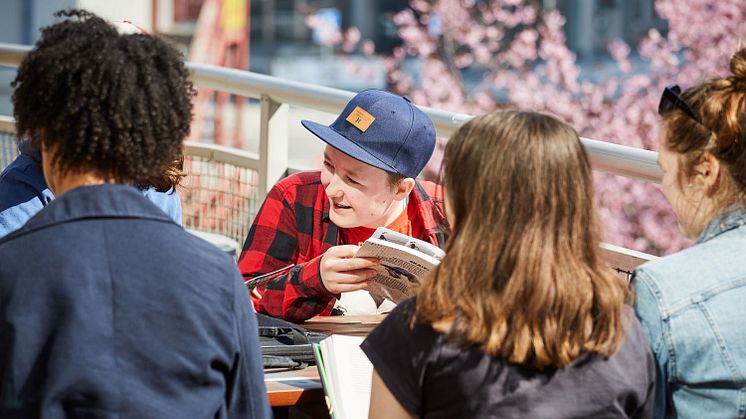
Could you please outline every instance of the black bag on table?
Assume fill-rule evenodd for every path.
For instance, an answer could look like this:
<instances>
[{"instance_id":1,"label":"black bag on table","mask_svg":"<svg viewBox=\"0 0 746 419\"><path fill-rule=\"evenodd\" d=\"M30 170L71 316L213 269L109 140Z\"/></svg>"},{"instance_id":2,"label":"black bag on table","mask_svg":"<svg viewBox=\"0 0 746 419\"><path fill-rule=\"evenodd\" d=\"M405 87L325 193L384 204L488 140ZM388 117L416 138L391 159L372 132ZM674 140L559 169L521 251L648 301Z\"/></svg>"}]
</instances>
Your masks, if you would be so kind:
<instances>
[{"instance_id":1,"label":"black bag on table","mask_svg":"<svg viewBox=\"0 0 746 419\"><path fill-rule=\"evenodd\" d=\"M317 343L326 338L327 334L309 331L293 323L263 314L257 313L260 343L264 368L276 368L299 369L315 364L314 354L312 344Z\"/></svg>"}]
</instances>

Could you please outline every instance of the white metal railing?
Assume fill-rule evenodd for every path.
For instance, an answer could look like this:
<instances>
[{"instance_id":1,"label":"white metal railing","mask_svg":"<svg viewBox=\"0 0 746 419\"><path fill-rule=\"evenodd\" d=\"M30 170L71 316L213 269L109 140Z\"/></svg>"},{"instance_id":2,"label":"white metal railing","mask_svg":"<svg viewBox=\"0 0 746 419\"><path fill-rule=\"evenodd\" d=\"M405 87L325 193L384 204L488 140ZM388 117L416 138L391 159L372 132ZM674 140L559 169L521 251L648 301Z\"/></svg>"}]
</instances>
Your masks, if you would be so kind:
<instances>
[{"instance_id":1,"label":"white metal railing","mask_svg":"<svg viewBox=\"0 0 746 419\"><path fill-rule=\"evenodd\" d=\"M235 256L238 244L243 242L247 235L250 223L257 211L263 197L257 193L259 167L257 154L233 148L212 144L185 141L184 146L184 170L186 175L178 188L182 204L182 224L193 233L212 243ZM19 155L14 118L0 115L0 172Z\"/></svg>"},{"instance_id":2,"label":"white metal railing","mask_svg":"<svg viewBox=\"0 0 746 419\"><path fill-rule=\"evenodd\" d=\"M199 86L246 96L266 98L275 103L284 103L338 114L354 94L348 91L276 78L271 76L204 64L188 63L194 82ZM656 182L660 182L662 174L657 164L657 152L585 138L581 138L594 168L614 174ZM432 119L439 136L448 137L457 129L459 125L472 117L471 115L454 113L432 108L420 107ZM272 115L266 115L263 107L260 118L263 122Z\"/></svg>"},{"instance_id":3,"label":"white metal railing","mask_svg":"<svg viewBox=\"0 0 746 419\"><path fill-rule=\"evenodd\" d=\"M0 172L17 157L18 151L16 143L15 130L15 124L13 118L0 115Z\"/></svg>"},{"instance_id":4,"label":"white metal railing","mask_svg":"<svg viewBox=\"0 0 746 419\"><path fill-rule=\"evenodd\" d=\"M8 116L0 115L0 132L15 132L15 121L12 117Z\"/></svg>"},{"instance_id":5,"label":"white metal railing","mask_svg":"<svg viewBox=\"0 0 746 419\"><path fill-rule=\"evenodd\" d=\"M184 142L184 154L190 156L201 157L207 160L213 161L217 161L233 165L239 167L253 170L259 172L260 168L258 162L259 158L255 153L224 146L214 144L200 143L189 141Z\"/></svg>"},{"instance_id":6,"label":"white metal railing","mask_svg":"<svg viewBox=\"0 0 746 419\"><path fill-rule=\"evenodd\" d=\"M355 93L343 90L281 79L261 74L197 63L187 63L194 83L199 87L260 99L259 154L250 156L256 163L259 175L259 193L264 195L288 168L287 152L288 148L288 104L338 114ZM657 164L657 152L650 151L586 138L581 138L594 169L618 175L660 183L662 174ZM432 118L438 136L449 137L461 123L472 116L423 107L419 107ZM22 45L0 43L0 65L17 66L31 47Z\"/></svg>"},{"instance_id":7,"label":"white metal railing","mask_svg":"<svg viewBox=\"0 0 746 419\"><path fill-rule=\"evenodd\" d=\"M204 191L215 194L211 196L232 197L235 205L218 202L221 207L213 210L227 210L231 215L204 216L204 212L195 211L193 225L186 219L185 226L204 231L219 232L240 243L245 236L245 230L263 198L276 181L288 170L288 106L292 105L337 114L342 110L354 93L348 91L286 80L260 74L196 63L187 63L193 82L199 87L260 99L259 154L219 145L189 142L185 142L185 153L190 163L199 164L200 159L208 164L211 173L199 173L195 170L189 175L195 179L207 179L210 187L187 188L187 192ZM660 183L662 173L657 164L656 152L589 139L581 138L594 169L618 175ZM619 271L628 274L637 264L655 257L608 244L601 244L606 256ZM439 136L448 137L464 122L473 116L424 107L420 107L432 119ZM17 66L29 50L29 46L0 43L0 65ZM0 132L13 133L15 128L13 119L0 116ZM195 198L201 209L205 199ZM215 190L210 189L213 183L219 185ZM211 225L203 226L206 219ZM247 171L236 176L237 171ZM189 196L181 200L189 202ZM251 172L256 174L253 180Z\"/></svg>"}]
</instances>

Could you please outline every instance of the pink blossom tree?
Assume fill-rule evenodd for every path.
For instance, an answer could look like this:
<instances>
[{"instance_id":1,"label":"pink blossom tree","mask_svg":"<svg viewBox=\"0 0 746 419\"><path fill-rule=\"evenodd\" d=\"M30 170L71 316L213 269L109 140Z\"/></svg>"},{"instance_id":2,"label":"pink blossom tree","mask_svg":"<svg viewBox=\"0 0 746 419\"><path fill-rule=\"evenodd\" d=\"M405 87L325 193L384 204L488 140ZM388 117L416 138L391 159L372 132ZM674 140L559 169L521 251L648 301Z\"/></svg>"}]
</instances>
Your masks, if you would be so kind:
<instances>
[{"instance_id":1,"label":"pink blossom tree","mask_svg":"<svg viewBox=\"0 0 746 419\"><path fill-rule=\"evenodd\" d=\"M478 114L501 108L514 107L539 110L554 114L572 124L582 136L657 151L658 122L657 105L663 86L673 83L689 86L704 79L722 74L740 39L746 38L746 2L739 0L692 0L684 3L674 0L656 0L656 12L669 23L666 36L652 29L636 47L638 56L647 66L644 72L634 72L630 59L631 47L621 40L612 40L607 47L614 60L612 76L597 83L583 79L575 56L567 46L563 31L564 19L558 11L541 11L531 0L410 0L410 7L393 17L403 43L389 56L377 56L370 41L362 40L355 29L329 36L330 44L341 45L346 53L358 49L385 64L391 90L408 95L418 104L464 113ZM656 184L596 172L596 195L608 242L658 255L673 252L690 244L678 233L676 219ZM484 75L476 86L466 86L464 72L476 70ZM416 57L421 65L416 75L403 70L407 57ZM437 173L441 158L436 154L426 174Z\"/></svg>"}]
</instances>

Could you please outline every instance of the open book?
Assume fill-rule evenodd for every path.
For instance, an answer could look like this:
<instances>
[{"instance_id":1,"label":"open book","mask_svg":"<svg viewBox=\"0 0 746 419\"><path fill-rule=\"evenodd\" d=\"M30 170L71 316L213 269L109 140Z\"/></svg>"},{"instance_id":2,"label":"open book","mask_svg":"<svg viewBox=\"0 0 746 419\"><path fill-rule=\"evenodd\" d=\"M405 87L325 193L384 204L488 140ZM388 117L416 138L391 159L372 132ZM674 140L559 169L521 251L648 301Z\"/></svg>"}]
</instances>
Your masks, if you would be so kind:
<instances>
[{"instance_id":1,"label":"open book","mask_svg":"<svg viewBox=\"0 0 746 419\"><path fill-rule=\"evenodd\" d=\"M360 347L364 338L360 336L333 335L314 345L314 352L319 373L326 398L327 406L333 419L350 419L367 418L370 400L373 367Z\"/></svg>"},{"instance_id":2,"label":"open book","mask_svg":"<svg viewBox=\"0 0 746 419\"><path fill-rule=\"evenodd\" d=\"M423 275L438 265L445 254L439 247L421 240L382 227L378 227L370 238L366 240L356 254L356 257L378 258L382 264L376 267L377 274L373 279L368 290L374 298L388 299L397 304L403 300L413 295Z\"/></svg>"}]
</instances>

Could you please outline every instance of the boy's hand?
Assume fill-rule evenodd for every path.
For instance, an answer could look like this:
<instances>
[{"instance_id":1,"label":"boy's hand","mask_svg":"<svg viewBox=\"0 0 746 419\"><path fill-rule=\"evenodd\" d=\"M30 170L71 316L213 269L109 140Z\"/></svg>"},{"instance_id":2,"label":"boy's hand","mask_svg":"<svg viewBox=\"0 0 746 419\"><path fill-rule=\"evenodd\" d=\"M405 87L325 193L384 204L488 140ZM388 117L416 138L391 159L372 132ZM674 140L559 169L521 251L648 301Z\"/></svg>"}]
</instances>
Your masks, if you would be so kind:
<instances>
[{"instance_id":1,"label":"boy's hand","mask_svg":"<svg viewBox=\"0 0 746 419\"><path fill-rule=\"evenodd\" d=\"M321 280L324 286L330 293L337 294L368 288L371 279L375 276L376 272L372 268L380 263L375 259L353 257L361 246L349 245L340 245L329 248L322 257L320 264L320 274Z\"/></svg>"}]
</instances>

